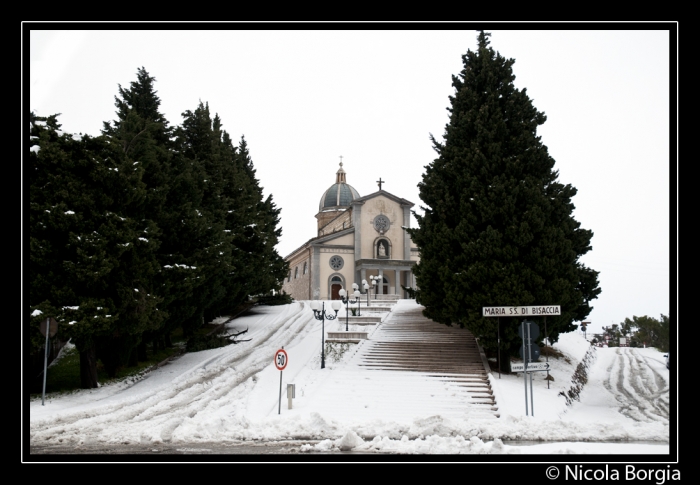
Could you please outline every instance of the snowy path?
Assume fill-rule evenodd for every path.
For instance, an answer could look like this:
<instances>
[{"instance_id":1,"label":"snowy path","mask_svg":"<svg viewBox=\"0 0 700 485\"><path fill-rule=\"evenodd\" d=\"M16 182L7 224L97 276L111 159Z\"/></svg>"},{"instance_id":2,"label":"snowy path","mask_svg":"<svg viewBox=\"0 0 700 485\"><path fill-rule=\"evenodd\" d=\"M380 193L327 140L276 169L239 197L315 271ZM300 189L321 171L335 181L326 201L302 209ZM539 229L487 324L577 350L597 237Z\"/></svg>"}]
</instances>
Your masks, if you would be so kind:
<instances>
[{"instance_id":1,"label":"snowy path","mask_svg":"<svg viewBox=\"0 0 700 485\"><path fill-rule=\"evenodd\" d=\"M404 436L416 441L414 450L441 449L474 451L474 440L521 440L566 441L567 450L576 442L624 441L657 441L660 454L669 448L669 376L660 353L654 349L598 349L580 400L567 408L558 393L569 386L574 369L589 347L581 336L563 335L557 345L571 360L553 362L551 390L541 374L534 377L534 400L537 417L524 415L522 376L504 375L500 379L488 374L501 418L482 412L459 381L420 371L375 370L363 365L364 353L372 347L372 339L350 347L340 359L326 355L326 369L320 369L321 322L315 320L306 301L278 307L256 307L253 313L227 324L231 331L249 330L244 336L253 340L213 350L186 354L137 380L50 398L43 407L40 400L30 403L29 435L32 446L71 446L85 449L102 445L139 446L208 443L230 444L243 440L281 441L286 440L339 440L349 434L369 441L381 438L386 449L400 449ZM402 300L384 323L371 329L370 338L380 342L382 325L391 326L391 319L415 307L415 302ZM289 364L281 374L273 365L273 355L282 346L288 352ZM297 384L293 408L288 410L285 395L279 403L279 391L289 383ZM324 323L326 331L345 329L342 309L338 320ZM492 452L511 453L501 445ZM432 436L430 444L417 442Z\"/></svg>"},{"instance_id":2,"label":"snowy path","mask_svg":"<svg viewBox=\"0 0 700 485\"><path fill-rule=\"evenodd\" d=\"M171 440L181 425L193 421L206 420L221 409L241 400L255 383L255 375L270 365L271 357L278 348L301 339L315 327L307 325L311 319L310 311L304 311L304 303L298 303L285 307L281 313L263 307L258 310L257 315L239 319L230 328L240 330L250 327L246 336L253 339L254 345L243 344L186 355L156 371L142 380L116 393L107 391L104 399L90 400L85 404L62 409L61 417L56 417L57 406L38 407L34 409L30 426L31 441L82 442L88 440L130 442ZM92 392L99 395L102 388Z\"/></svg>"},{"instance_id":3,"label":"snowy path","mask_svg":"<svg viewBox=\"0 0 700 485\"><path fill-rule=\"evenodd\" d=\"M659 352L654 349L632 348L599 348L596 361L589 372L589 382L585 387L581 395L581 402L573 404L570 414L575 415L579 409L596 408L601 420L608 422L619 421L622 415L636 423L657 423L665 426L669 426L669 399L670 395L669 372Z\"/></svg>"}]
</instances>

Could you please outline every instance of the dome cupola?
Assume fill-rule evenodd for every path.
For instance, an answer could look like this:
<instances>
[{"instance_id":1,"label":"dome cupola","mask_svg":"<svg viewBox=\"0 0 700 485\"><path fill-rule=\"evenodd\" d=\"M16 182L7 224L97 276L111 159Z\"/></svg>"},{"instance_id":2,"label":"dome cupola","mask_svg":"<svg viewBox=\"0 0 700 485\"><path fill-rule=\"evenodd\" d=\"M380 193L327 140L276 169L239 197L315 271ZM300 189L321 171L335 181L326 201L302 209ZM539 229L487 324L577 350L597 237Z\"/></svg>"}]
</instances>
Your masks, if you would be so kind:
<instances>
[{"instance_id":1,"label":"dome cupola","mask_svg":"<svg viewBox=\"0 0 700 485\"><path fill-rule=\"evenodd\" d=\"M330 186L324 193L321 198L319 205L319 212L331 210L337 210L349 207L352 201L360 197L359 193L351 186L346 181L346 173L342 167L343 163L340 161L340 167L336 173L336 183Z\"/></svg>"}]
</instances>

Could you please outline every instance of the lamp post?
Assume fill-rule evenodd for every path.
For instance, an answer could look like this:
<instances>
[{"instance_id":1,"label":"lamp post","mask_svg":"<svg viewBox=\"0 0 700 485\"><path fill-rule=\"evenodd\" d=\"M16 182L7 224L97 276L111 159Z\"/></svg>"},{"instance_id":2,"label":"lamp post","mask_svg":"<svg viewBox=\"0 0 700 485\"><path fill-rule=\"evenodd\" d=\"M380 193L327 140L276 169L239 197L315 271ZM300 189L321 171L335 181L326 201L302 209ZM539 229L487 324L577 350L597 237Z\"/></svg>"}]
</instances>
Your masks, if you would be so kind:
<instances>
[{"instance_id":1,"label":"lamp post","mask_svg":"<svg viewBox=\"0 0 700 485\"><path fill-rule=\"evenodd\" d=\"M331 306L335 313L335 315L325 313L325 302L322 301L319 305L318 300L313 300L310 305L316 319L322 321L322 342L321 365L321 369L325 368L325 319L332 320L336 319L341 304L337 300L332 302Z\"/></svg>"},{"instance_id":2,"label":"lamp post","mask_svg":"<svg viewBox=\"0 0 700 485\"><path fill-rule=\"evenodd\" d=\"M364 291L367 296L367 307L369 307L369 290L370 288L366 280L363 279L362 282L363 287Z\"/></svg>"},{"instance_id":3,"label":"lamp post","mask_svg":"<svg viewBox=\"0 0 700 485\"><path fill-rule=\"evenodd\" d=\"M355 302L357 302L358 306L358 316L361 316L360 302L360 298L361 294L359 290L359 285L355 283L354 282L352 286L354 291L353 294L354 298L355 296Z\"/></svg>"},{"instance_id":4,"label":"lamp post","mask_svg":"<svg viewBox=\"0 0 700 485\"><path fill-rule=\"evenodd\" d=\"M378 275L376 276L370 276L372 287L374 290L375 296L375 300L376 298L377 286L375 285L379 284L380 278Z\"/></svg>"},{"instance_id":5,"label":"lamp post","mask_svg":"<svg viewBox=\"0 0 700 485\"><path fill-rule=\"evenodd\" d=\"M342 302L346 304L346 331L348 331L348 319L349 321L348 303L354 304L359 302L359 298L360 294L358 290L355 290L354 294L355 300L350 300L349 296L346 297L347 293L345 289L341 289L339 292ZM356 283L352 285L357 286Z\"/></svg>"}]
</instances>

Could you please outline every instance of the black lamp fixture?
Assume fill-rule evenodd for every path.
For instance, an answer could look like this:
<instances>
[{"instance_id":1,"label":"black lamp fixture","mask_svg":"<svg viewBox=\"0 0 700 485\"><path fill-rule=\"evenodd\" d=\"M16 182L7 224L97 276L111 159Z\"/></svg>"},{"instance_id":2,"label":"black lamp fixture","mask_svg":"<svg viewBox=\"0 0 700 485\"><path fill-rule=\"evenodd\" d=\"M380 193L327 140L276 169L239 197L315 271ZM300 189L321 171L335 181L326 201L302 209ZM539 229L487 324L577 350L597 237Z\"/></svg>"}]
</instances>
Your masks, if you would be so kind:
<instances>
[{"instance_id":1,"label":"black lamp fixture","mask_svg":"<svg viewBox=\"0 0 700 485\"><path fill-rule=\"evenodd\" d=\"M322 321L322 336L321 369L325 368L325 319L332 320L337 319L337 314L341 306L340 302L336 300L331 303L332 308L336 315L325 313L325 303L324 301L312 300L310 306L314 313L314 317L318 320Z\"/></svg>"},{"instance_id":2,"label":"black lamp fixture","mask_svg":"<svg viewBox=\"0 0 700 485\"><path fill-rule=\"evenodd\" d=\"M361 296L360 292L356 289L358 284L352 284L355 289L353 296L356 298L353 300L350 299L345 289L340 289L339 294L342 302L346 304L346 331L348 331L348 324L349 316L348 307L348 303L352 304L360 302L359 297Z\"/></svg>"}]
</instances>

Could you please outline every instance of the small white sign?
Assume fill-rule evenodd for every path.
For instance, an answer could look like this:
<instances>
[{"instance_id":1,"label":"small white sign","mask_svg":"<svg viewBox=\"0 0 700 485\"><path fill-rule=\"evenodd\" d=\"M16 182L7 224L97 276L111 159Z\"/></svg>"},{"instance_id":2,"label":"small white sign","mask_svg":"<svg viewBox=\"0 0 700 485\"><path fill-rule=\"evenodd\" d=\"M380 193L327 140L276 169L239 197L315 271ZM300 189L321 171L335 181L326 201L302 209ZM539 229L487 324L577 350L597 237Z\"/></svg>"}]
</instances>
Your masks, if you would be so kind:
<instances>
[{"instance_id":1,"label":"small white sign","mask_svg":"<svg viewBox=\"0 0 700 485\"><path fill-rule=\"evenodd\" d=\"M556 316L561 315L561 310L559 305L540 305L538 306L508 306L482 307L484 317L510 317L549 316L547 315Z\"/></svg>"},{"instance_id":2,"label":"small white sign","mask_svg":"<svg viewBox=\"0 0 700 485\"><path fill-rule=\"evenodd\" d=\"M527 372L540 371L545 371L550 369L550 365L547 361L543 363L529 363L528 365ZM514 372L525 372L525 363L511 363L511 370Z\"/></svg>"}]
</instances>

